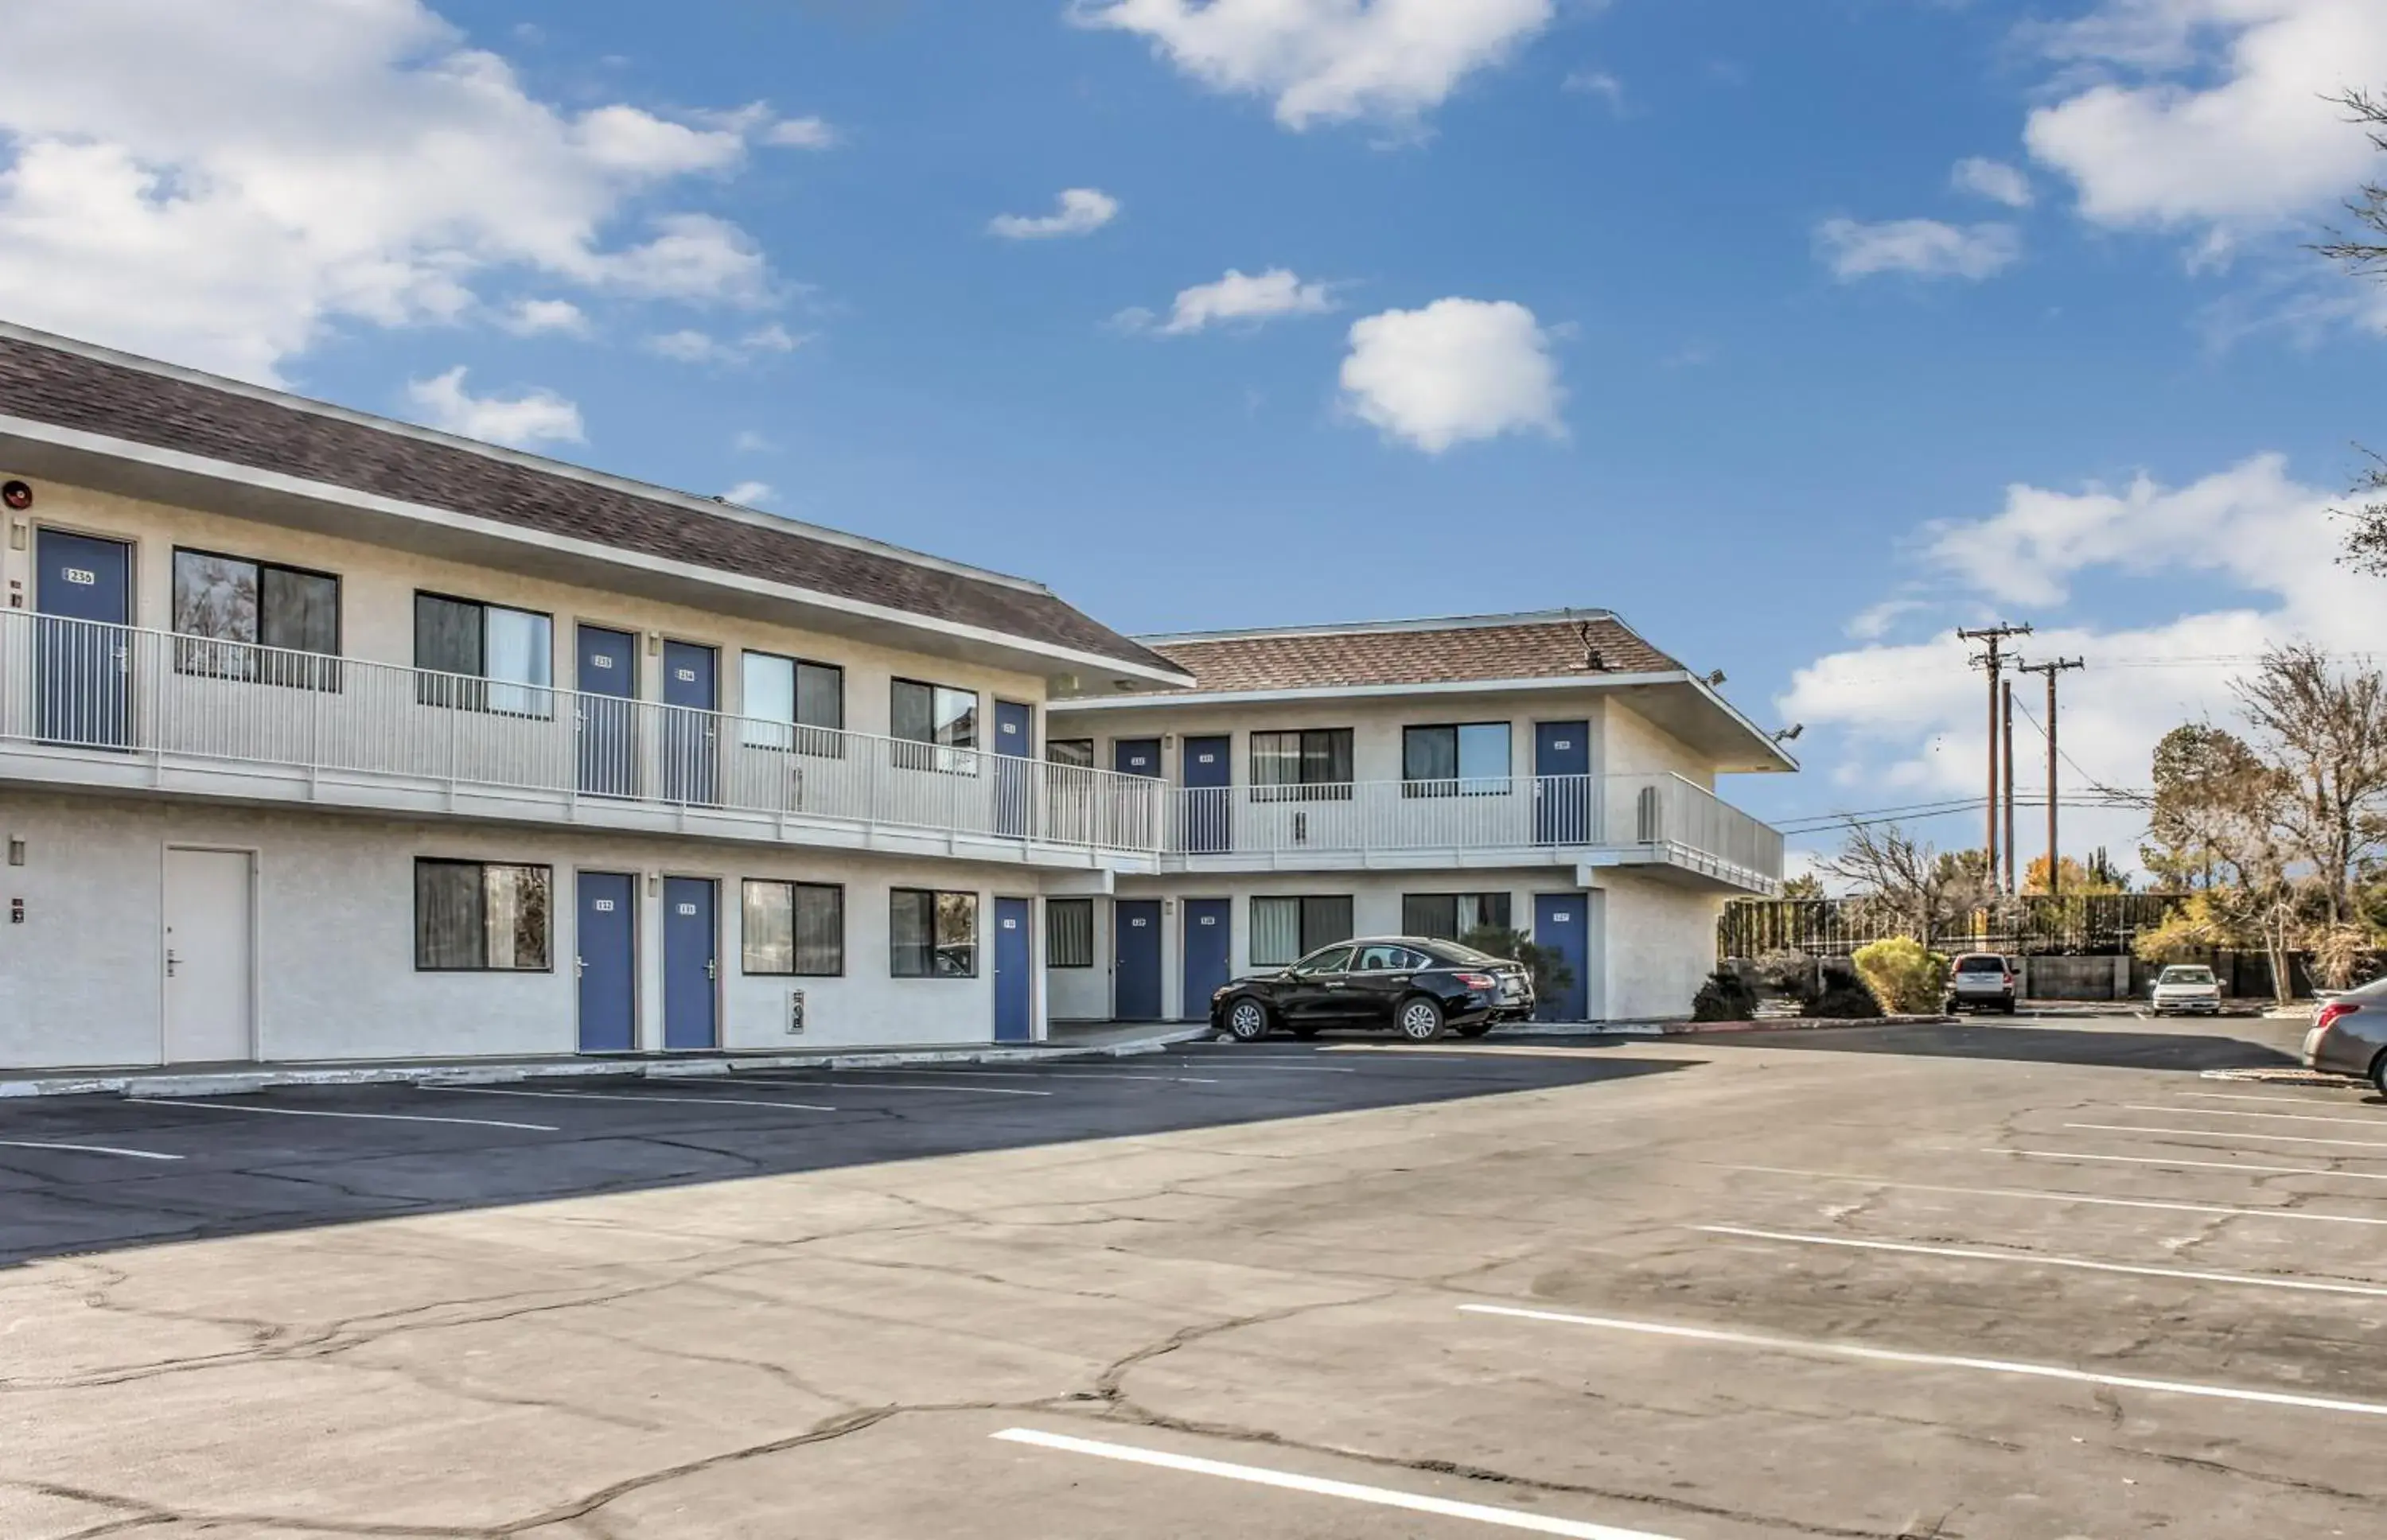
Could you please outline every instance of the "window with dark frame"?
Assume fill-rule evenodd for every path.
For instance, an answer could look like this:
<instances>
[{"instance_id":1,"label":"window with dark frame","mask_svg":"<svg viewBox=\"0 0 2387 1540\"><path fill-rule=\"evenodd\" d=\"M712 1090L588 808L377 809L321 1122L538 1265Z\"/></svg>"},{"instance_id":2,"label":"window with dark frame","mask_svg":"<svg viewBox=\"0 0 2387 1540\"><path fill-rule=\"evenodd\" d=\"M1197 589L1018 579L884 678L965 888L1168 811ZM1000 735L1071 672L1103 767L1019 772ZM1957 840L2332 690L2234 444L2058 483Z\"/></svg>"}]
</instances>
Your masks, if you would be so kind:
<instances>
[{"instance_id":1,"label":"window with dark frame","mask_svg":"<svg viewBox=\"0 0 2387 1540\"><path fill-rule=\"evenodd\" d=\"M1404 797L1503 795L1511 790L1511 725L1503 722L1405 727L1403 746Z\"/></svg>"},{"instance_id":2,"label":"window with dark frame","mask_svg":"<svg viewBox=\"0 0 2387 1540\"><path fill-rule=\"evenodd\" d=\"M844 890L840 885L748 878L742 889L742 969L748 975L837 977L844 973Z\"/></svg>"},{"instance_id":3,"label":"window with dark frame","mask_svg":"<svg viewBox=\"0 0 2387 1540\"><path fill-rule=\"evenodd\" d=\"M1403 933L1412 936L1458 941L1477 928L1489 926L1508 929L1511 923L1511 895L1507 892L1408 894L1403 896Z\"/></svg>"},{"instance_id":4,"label":"window with dark frame","mask_svg":"<svg viewBox=\"0 0 2387 1540\"><path fill-rule=\"evenodd\" d=\"M1091 968L1094 963L1094 901L1090 898L1055 898L1046 900L1047 967L1052 968Z\"/></svg>"},{"instance_id":5,"label":"window with dark frame","mask_svg":"<svg viewBox=\"0 0 2387 1540\"><path fill-rule=\"evenodd\" d=\"M741 655L741 741L749 747L782 750L821 757L843 757L843 670L840 666L749 650Z\"/></svg>"},{"instance_id":6,"label":"window with dark frame","mask_svg":"<svg viewBox=\"0 0 2387 1540\"><path fill-rule=\"evenodd\" d=\"M978 893L896 888L890 893L890 975L896 978L969 978L978 975Z\"/></svg>"},{"instance_id":7,"label":"window with dark frame","mask_svg":"<svg viewBox=\"0 0 2387 1540\"><path fill-rule=\"evenodd\" d=\"M554 715L552 621L547 614L418 591L415 597L415 667L426 673L417 678L417 699L423 704L546 719Z\"/></svg>"},{"instance_id":8,"label":"window with dark frame","mask_svg":"<svg viewBox=\"0 0 2387 1540\"><path fill-rule=\"evenodd\" d=\"M890 737L896 739L894 762L899 768L930 769L957 774L976 774L979 702L977 692L898 677L891 682Z\"/></svg>"},{"instance_id":9,"label":"window with dark frame","mask_svg":"<svg viewBox=\"0 0 2387 1540\"><path fill-rule=\"evenodd\" d=\"M173 629L181 639L175 643L174 668L179 673L314 689L339 689L340 589L336 576L265 562L180 548L173 551Z\"/></svg>"},{"instance_id":10,"label":"window with dark frame","mask_svg":"<svg viewBox=\"0 0 2387 1540\"><path fill-rule=\"evenodd\" d=\"M1046 746L1046 758L1049 763L1090 769L1095 765L1095 740L1092 738L1076 739L1048 739Z\"/></svg>"},{"instance_id":11,"label":"window with dark frame","mask_svg":"<svg viewBox=\"0 0 2387 1540\"><path fill-rule=\"evenodd\" d=\"M1283 966L1322 947L1351 939L1355 932L1352 897L1345 895L1251 898L1251 960L1254 966Z\"/></svg>"},{"instance_id":12,"label":"window with dark frame","mask_svg":"<svg viewBox=\"0 0 2387 1540\"><path fill-rule=\"evenodd\" d=\"M416 969L426 971L543 972L551 970L550 937L552 870L546 866L420 857L415 864Z\"/></svg>"},{"instance_id":13,"label":"window with dark frame","mask_svg":"<svg viewBox=\"0 0 2387 1540\"><path fill-rule=\"evenodd\" d=\"M1295 801L1346 801L1352 799L1354 773L1353 729L1346 728L1258 732L1251 733L1252 798L1255 802Z\"/></svg>"}]
</instances>

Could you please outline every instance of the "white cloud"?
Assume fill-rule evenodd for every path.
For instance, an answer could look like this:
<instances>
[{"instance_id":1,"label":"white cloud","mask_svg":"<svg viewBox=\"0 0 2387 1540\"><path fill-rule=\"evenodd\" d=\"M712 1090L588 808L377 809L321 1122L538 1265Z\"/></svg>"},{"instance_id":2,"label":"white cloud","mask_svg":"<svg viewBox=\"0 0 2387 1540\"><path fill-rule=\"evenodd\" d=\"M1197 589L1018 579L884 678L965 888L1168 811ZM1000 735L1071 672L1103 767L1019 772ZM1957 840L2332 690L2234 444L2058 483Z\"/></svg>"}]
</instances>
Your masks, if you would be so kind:
<instances>
[{"instance_id":1,"label":"white cloud","mask_svg":"<svg viewBox=\"0 0 2387 1540\"><path fill-rule=\"evenodd\" d=\"M1894 598L1876 603L1860 612L1848 622L1845 630L1850 637L1863 640L1876 640L1887 634L1905 616L1928 609L1930 605L1920 600L1910 598Z\"/></svg>"},{"instance_id":2,"label":"white cloud","mask_svg":"<svg viewBox=\"0 0 2387 1540\"><path fill-rule=\"evenodd\" d=\"M1550 336L1528 308L1513 302L1445 297L1416 310L1388 310L1354 322L1340 376L1345 403L1356 415L1385 433L1433 454L1458 444L1528 429L1561 437L1565 430L1560 411L1565 397L1549 347Z\"/></svg>"},{"instance_id":3,"label":"white cloud","mask_svg":"<svg viewBox=\"0 0 2387 1540\"><path fill-rule=\"evenodd\" d=\"M2026 172L2008 163L1974 156L1959 161L1951 171L1951 185L1956 189L2016 208L2027 208L2034 202L2035 191Z\"/></svg>"},{"instance_id":4,"label":"white cloud","mask_svg":"<svg viewBox=\"0 0 2387 1540\"><path fill-rule=\"evenodd\" d=\"M1320 282L1304 282L1289 269L1273 269L1253 276L1231 268L1219 280L1182 289L1176 296L1168 320L1156 328L1162 335L1178 335L1194 334L1215 323L1257 322L1282 316L1326 313L1334 308L1331 286ZM1119 312L1113 322L1126 330L1141 330L1153 324L1152 313L1140 308Z\"/></svg>"},{"instance_id":5,"label":"white cloud","mask_svg":"<svg viewBox=\"0 0 2387 1540\"><path fill-rule=\"evenodd\" d=\"M1008 239L1029 239L1083 235L1104 227L1117 216L1120 206L1117 199L1094 188L1069 188L1059 194L1055 213L1044 216L999 215L990 221L990 232Z\"/></svg>"},{"instance_id":6,"label":"white cloud","mask_svg":"<svg viewBox=\"0 0 2387 1540\"><path fill-rule=\"evenodd\" d=\"M760 508L771 501L776 495L775 490L769 484L757 480L748 480L738 483L723 495L723 501L749 508Z\"/></svg>"},{"instance_id":7,"label":"white cloud","mask_svg":"<svg viewBox=\"0 0 2387 1540\"><path fill-rule=\"evenodd\" d=\"M735 337L722 337L692 327L652 335L645 341L649 350L680 362L725 365L748 363L764 355L787 353L800 347L804 339L774 322Z\"/></svg>"},{"instance_id":8,"label":"white cloud","mask_svg":"<svg viewBox=\"0 0 2387 1540\"><path fill-rule=\"evenodd\" d=\"M762 142L776 146L806 149L827 149L840 143L840 136L836 130L819 116L805 117L777 120L762 133Z\"/></svg>"},{"instance_id":9,"label":"white cloud","mask_svg":"<svg viewBox=\"0 0 2387 1540\"><path fill-rule=\"evenodd\" d=\"M476 47L419 0L188 0L165 7L142 0L0 0L0 35L8 38L9 88L0 94L0 309L17 320L264 381L342 321L391 326L459 318L478 307L477 284L502 270L640 297L754 303L768 288L761 253L726 221L669 211L650 222L648 201L689 175L721 175L739 163L747 131L718 119L677 122L621 103L573 110L532 97L503 58ZM653 235L624 246L615 234L626 222Z\"/></svg>"},{"instance_id":10,"label":"white cloud","mask_svg":"<svg viewBox=\"0 0 2387 1540\"><path fill-rule=\"evenodd\" d=\"M1960 227L1931 220L1917 219L1870 223L1842 218L1825 221L1814 233L1817 255L1843 282L1893 271L1926 277L1958 277L1977 282L1995 274L2020 258L2020 234L2011 225L1989 223Z\"/></svg>"},{"instance_id":11,"label":"white cloud","mask_svg":"<svg viewBox=\"0 0 2387 1540\"><path fill-rule=\"evenodd\" d=\"M2330 517L2331 493L2293 479L2280 456L2266 453L2180 486L2139 478L2124 488L2010 486L1997 513L1934 527L1921 551L1938 591L1909 616L1929 617L1934 635L1913 645L1867 645L1825 656L1800 669L1777 708L1783 717L1844 735L1843 779L1864 789L1852 806L1876 806L1914 800L1884 791L1975 794L1982 777L1986 738L1983 676L1965 663L1975 649L1951 632L1994 614L2023 621L2063 603L2076 587L2135 576L2141 594L2170 579L2221 597L2200 608L2135 625L2104 625L2092 621L2045 625L2015 648L2026 657L2084 656L2089 668L2062 681L2062 745L2089 776L2108 787L2144 787L2155 739L2186 719L2230 717L2229 681L2249 672L2265 648L2300 637L2346 658L2387 652L2387 606L2379 603L2378 582L2335 564L2342 527ZM2067 849L2109 839L2127 860L2136 821L2129 814L2086 818L2065 814L2086 832ZM2040 782L2035 729L2017 723L2017 753L2027 798ZM2036 679L2017 698L2034 716L2044 712ZM1973 841L1978 819L1950 829L1957 843Z\"/></svg>"},{"instance_id":12,"label":"white cloud","mask_svg":"<svg viewBox=\"0 0 2387 1540\"><path fill-rule=\"evenodd\" d=\"M1625 115L1626 106L1624 87L1620 78L1609 71L1593 69L1583 69L1570 73L1563 82L1563 88L1569 92L1596 96L1604 101L1612 113L1620 117Z\"/></svg>"},{"instance_id":13,"label":"white cloud","mask_svg":"<svg viewBox=\"0 0 2387 1540\"><path fill-rule=\"evenodd\" d=\"M408 395L429 425L471 438L520 448L545 441L579 443L585 436L581 416L576 405L545 389L534 389L511 397L474 397L465 389L466 368L461 365L432 378L409 381Z\"/></svg>"},{"instance_id":14,"label":"white cloud","mask_svg":"<svg viewBox=\"0 0 2387 1540\"><path fill-rule=\"evenodd\" d=\"M777 447L775 441L759 430L741 430L733 436L732 448L738 453L764 453L775 452Z\"/></svg>"},{"instance_id":15,"label":"white cloud","mask_svg":"<svg viewBox=\"0 0 2387 1540\"><path fill-rule=\"evenodd\" d=\"M2376 157L2367 140L2326 97L2387 78L2387 6L2377 0L2104 0L2080 20L2043 33L2048 52L2069 71L2059 99L2031 113L2025 138L2033 156L2075 182L2083 216L2109 227L2187 228L2221 239L2305 219L2346 196Z\"/></svg>"},{"instance_id":16,"label":"white cloud","mask_svg":"<svg viewBox=\"0 0 2387 1540\"><path fill-rule=\"evenodd\" d=\"M1181 69L1217 90L1271 97L1277 120L1290 129L1361 118L1404 121L1441 104L1466 76L1501 62L1551 21L1554 0L1080 0L1071 14L1081 25L1124 31L1145 37Z\"/></svg>"},{"instance_id":17,"label":"white cloud","mask_svg":"<svg viewBox=\"0 0 2387 1540\"><path fill-rule=\"evenodd\" d=\"M576 304L561 299L524 298L507 308L499 317L499 325L516 335L587 335L590 329L587 317Z\"/></svg>"}]
</instances>

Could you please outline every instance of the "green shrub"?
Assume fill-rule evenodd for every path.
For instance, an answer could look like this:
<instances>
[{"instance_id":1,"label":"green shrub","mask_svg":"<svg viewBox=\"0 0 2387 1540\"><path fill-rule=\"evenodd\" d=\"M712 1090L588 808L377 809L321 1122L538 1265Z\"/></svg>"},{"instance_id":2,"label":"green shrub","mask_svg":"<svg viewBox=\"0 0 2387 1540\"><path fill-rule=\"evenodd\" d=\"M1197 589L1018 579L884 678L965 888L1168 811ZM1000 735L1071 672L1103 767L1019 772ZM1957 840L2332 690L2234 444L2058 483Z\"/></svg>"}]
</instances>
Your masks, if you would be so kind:
<instances>
[{"instance_id":1,"label":"green shrub","mask_svg":"<svg viewBox=\"0 0 2387 1540\"><path fill-rule=\"evenodd\" d=\"M1804 953L1792 948L1769 953L1756 959L1750 967L1759 987L1805 1005L1812 1001L1819 991L1815 961Z\"/></svg>"},{"instance_id":2,"label":"green shrub","mask_svg":"<svg viewBox=\"0 0 2387 1540\"><path fill-rule=\"evenodd\" d=\"M1819 991L1804 1004L1802 1014L1809 1018L1836 1019L1874 1019L1885 1015L1881 1004L1847 958L1830 958L1822 963Z\"/></svg>"},{"instance_id":3,"label":"green shrub","mask_svg":"<svg viewBox=\"0 0 2387 1540\"><path fill-rule=\"evenodd\" d=\"M1913 938L1898 937L1871 943L1853 953L1855 970L1884 1010L1901 1015L1937 1014L1944 1006L1950 962L1944 955L1929 951Z\"/></svg>"},{"instance_id":4,"label":"green shrub","mask_svg":"<svg viewBox=\"0 0 2387 1540\"><path fill-rule=\"evenodd\" d=\"M1735 1021L1753 1019L1757 1003L1755 995L1737 969L1727 966L1715 970L1698 991L1693 1003L1692 1016L1695 1021Z\"/></svg>"}]
</instances>

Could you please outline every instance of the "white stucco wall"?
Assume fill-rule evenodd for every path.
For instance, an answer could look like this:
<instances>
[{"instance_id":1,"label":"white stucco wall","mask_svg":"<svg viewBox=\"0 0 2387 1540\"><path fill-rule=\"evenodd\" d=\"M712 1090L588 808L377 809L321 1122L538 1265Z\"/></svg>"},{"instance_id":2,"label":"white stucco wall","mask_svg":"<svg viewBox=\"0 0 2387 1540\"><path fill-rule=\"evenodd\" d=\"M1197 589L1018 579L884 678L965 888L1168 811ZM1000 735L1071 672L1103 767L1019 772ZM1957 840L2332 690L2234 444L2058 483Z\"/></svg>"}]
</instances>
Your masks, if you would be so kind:
<instances>
[{"instance_id":1,"label":"white stucco wall","mask_svg":"<svg viewBox=\"0 0 2387 1540\"><path fill-rule=\"evenodd\" d=\"M1716 928L1724 897L1620 869L1606 875L1604 908L1608 946L1609 1020L1680 1018L1687 1016L1700 982L1715 966Z\"/></svg>"},{"instance_id":2,"label":"white stucco wall","mask_svg":"<svg viewBox=\"0 0 2387 1540\"><path fill-rule=\"evenodd\" d=\"M1531 870L1447 869L1397 873L1364 872L1280 873L1231 878L1122 877L1117 884L1119 899L1163 899L1163 1012L1172 1019L1206 1016L1207 1000L1188 1003L1183 999L1185 901L1220 898L1231 901L1231 973L1253 972L1249 900L1257 896L1350 896L1356 935L1401 934L1403 900L1406 894L1508 892L1513 923L1521 929L1533 929L1536 894L1578 893L1572 867L1549 866ZM1097 903L1098 942L1094 978L1064 983L1059 970L1053 975L1054 1018L1097 1017L1108 1014L1117 953L1108 942L1107 904ZM1600 900L1593 893L1587 932L1591 966L1585 991L1593 1016L1599 1016L1604 992Z\"/></svg>"},{"instance_id":3,"label":"white stucco wall","mask_svg":"<svg viewBox=\"0 0 2387 1540\"><path fill-rule=\"evenodd\" d=\"M341 651L347 658L408 666L414 663L413 600L418 589L551 615L554 687L575 689L575 626L583 623L719 649L719 709L739 712L740 650L750 649L840 665L845 669L845 728L880 735L889 730L892 679L899 676L980 692L982 747L990 747L991 700L998 698L1041 707L1048 682L1038 676L890 649L858 639L747 620L549 581L533 574L428 559L407 551L81 488L44 478L31 478L40 486L32 525L134 542L133 625L148 629L172 630L172 559L177 546L327 573L341 579ZM27 609L35 604L31 542L26 552L0 549L0 573L22 586ZM662 657L653 645L641 647L640 700L662 699Z\"/></svg>"},{"instance_id":4,"label":"white stucco wall","mask_svg":"<svg viewBox=\"0 0 2387 1540\"><path fill-rule=\"evenodd\" d=\"M399 823L361 817L253 810L164 800L29 795L0 787L0 835L26 840L26 865L0 869L0 900L25 899L25 924L0 923L0 1067L158 1063L163 1037L162 918L164 851L169 844L257 852L257 1013L260 1055L273 1059L570 1054L576 1047L574 868L711 877L719 880L722 1044L731 1049L987 1041L992 1032L994 896L1034 896L1037 874L954 861L815 854L744 845L469 824ZM537 973L423 973L414 970L413 861L418 855L540 864L554 867L552 969ZM846 886L846 976L838 978L747 977L740 966L739 882L746 877L838 882ZM967 890L980 894L979 976L970 979L890 978L889 890L894 886ZM660 901L640 881L641 1046L661 1047ZM808 991L808 1030L799 1039L784 1032L788 990ZM1042 937L1030 945L1031 966L1042 972Z\"/></svg>"},{"instance_id":5,"label":"white stucco wall","mask_svg":"<svg viewBox=\"0 0 2387 1540\"><path fill-rule=\"evenodd\" d=\"M1714 763L1648 720L1620 700L1606 701L1603 734L1606 771L1619 775L1675 774L1712 791L1715 786Z\"/></svg>"},{"instance_id":6,"label":"white stucco wall","mask_svg":"<svg viewBox=\"0 0 2387 1540\"><path fill-rule=\"evenodd\" d=\"M1362 697L1295 702L1218 704L1189 696L1175 705L1069 710L1056 703L1047 735L1054 738L1094 738L1098 766L1114 769L1117 742L1175 736L1179 742L1164 751L1165 779L1181 784L1183 738L1224 734L1233 736L1233 782L1240 787L1251 783L1250 733L1350 727L1353 734L1354 776L1358 781L1400 781L1403 777L1403 727L1409 726L1447 726L1503 722L1510 724L1510 776L1533 775L1536 723L1583 721L1592 725L1592 770L1601 770L1598 721L1604 702L1596 691L1566 691L1455 693L1413 697Z\"/></svg>"}]
</instances>

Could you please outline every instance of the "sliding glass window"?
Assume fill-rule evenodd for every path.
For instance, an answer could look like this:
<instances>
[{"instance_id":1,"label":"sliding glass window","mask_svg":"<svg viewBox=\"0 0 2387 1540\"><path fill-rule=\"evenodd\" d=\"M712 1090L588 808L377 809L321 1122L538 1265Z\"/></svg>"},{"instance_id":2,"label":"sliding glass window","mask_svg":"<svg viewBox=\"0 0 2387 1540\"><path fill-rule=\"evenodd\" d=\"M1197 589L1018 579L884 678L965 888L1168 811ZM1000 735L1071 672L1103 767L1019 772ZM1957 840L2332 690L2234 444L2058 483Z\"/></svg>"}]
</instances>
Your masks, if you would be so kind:
<instances>
[{"instance_id":1,"label":"sliding glass window","mask_svg":"<svg viewBox=\"0 0 2387 1540\"><path fill-rule=\"evenodd\" d=\"M174 667L180 673L308 688L338 689L336 657L340 648L340 590L337 577L272 563L197 550L177 549L173 555L173 630L183 639L175 644Z\"/></svg>"},{"instance_id":2,"label":"sliding glass window","mask_svg":"<svg viewBox=\"0 0 2387 1540\"><path fill-rule=\"evenodd\" d=\"M426 593L415 595L415 667L431 673L418 678L417 698L422 703L547 719L553 714L551 618L546 614Z\"/></svg>"},{"instance_id":3,"label":"sliding glass window","mask_svg":"<svg viewBox=\"0 0 2387 1540\"><path fill-rule=\"evenodd\" d=\"M1511 749L1509 723L1489 723L1451 726L1412 726L1404 730L1404 796L1501 795L1510 790Z\"/></svg>"},{"instance_id":4,"label":"sliding glass window","mask_svg":"<svg viewBox=\"0 0 2387 1540\"><path fill-rule=\"evenodd\" d=\"M843 756L842 719L843 671L838 666L750 650L743 654L741 683L741 740L749 747L776 749L825 757Z\"/></svg>"}]
</instances>

